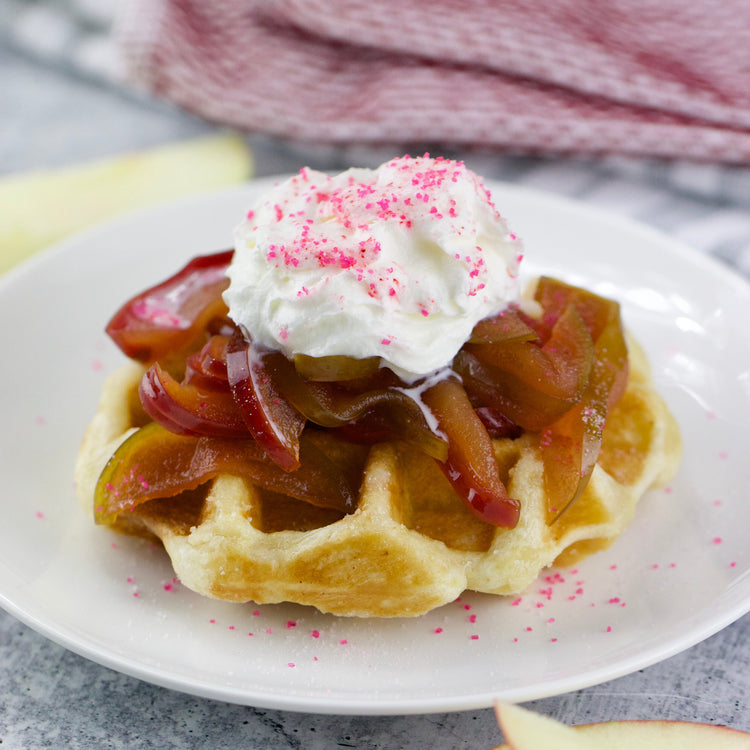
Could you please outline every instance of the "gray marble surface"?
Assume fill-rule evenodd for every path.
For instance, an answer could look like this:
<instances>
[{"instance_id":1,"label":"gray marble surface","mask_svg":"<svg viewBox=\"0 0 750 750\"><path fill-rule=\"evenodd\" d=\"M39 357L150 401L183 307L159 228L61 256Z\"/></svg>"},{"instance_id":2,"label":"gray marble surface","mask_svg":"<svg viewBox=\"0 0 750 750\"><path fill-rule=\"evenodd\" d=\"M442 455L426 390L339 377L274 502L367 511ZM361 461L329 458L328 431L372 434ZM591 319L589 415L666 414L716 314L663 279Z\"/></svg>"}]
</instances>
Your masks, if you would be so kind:
<instances>
[{"instance_id":1,"label":"gray marble surface","mask_svg":"<svg viewBox=\"0 0 750 750\"><path fill-rule=\"evenodd\" d=\"M97 665L50 642L0 610L0 744L3 748L84 747L109 748L435 748L490 748L502 740L491 709L419 716L371 717L310 715L239 706L198 698L157 687ZM61 62L50 50L28 50L6 16L0 17L0 174L67 164L205 133L213 127L170 107L115 87L80 63ZM719 258L746 276L750 276L750 175L747 170L687 165L668 166L610 159L603 162L548 160L470 152L454 154L464 158L482 174L561 193L640 219ZM746 616L709 639L668 660L605 684L528 704L532 708L571 724L619 718L668 718L710 722L750 730L750 616ZM295 170L304 164L333 170L352 164L375 164L399 151L395 148L316 148L252 136L259 175ZM14 3L12 23L22 15L24 4Z\"/></svg>"}]
</instances>

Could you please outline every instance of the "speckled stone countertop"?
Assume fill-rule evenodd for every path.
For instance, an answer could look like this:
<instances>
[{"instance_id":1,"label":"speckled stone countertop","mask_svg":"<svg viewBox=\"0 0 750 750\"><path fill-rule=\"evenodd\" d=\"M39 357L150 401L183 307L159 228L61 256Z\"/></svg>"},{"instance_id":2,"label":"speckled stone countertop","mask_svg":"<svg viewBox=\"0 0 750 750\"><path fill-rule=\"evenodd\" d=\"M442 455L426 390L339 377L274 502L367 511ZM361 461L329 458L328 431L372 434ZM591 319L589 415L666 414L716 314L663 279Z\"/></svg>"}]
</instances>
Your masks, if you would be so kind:
<instances>
[{"instance_id":1,"label":"speckled stone countertop","mask_svg":"<svg viewBox=\"0 0 750 750\"><path fill-rule=\"evenodd\" d=\"M386 748L483 749L499 744L501 737L492 710L389 717L328 716L259 709L194 697L150 684L100 666L49 641L8 614L0 610L0 745L4 748L83 747L110 748ZM31 54L8 27L0 35L0 174L67 164L210 132L212 127L163 104L137 97L86 73L85 66L62 66L45 54ZM549 160L501 156L484 153L450 153L463 158L481 174L574 197L641 220L719 258L745 276L750 276L750 170L703 166ZM746 615L712 637L669 659L621 678L571 693L530 702L528 706L570 724L621 718L662 718L712 722L750 731L750 615ZM280 143L260 136L251 138L258 176L294 171L304 164L333 171L356 163L374 165L394 154L391 150L314 148ZM14 3L13 23L19 23L21 3Z\"/></svg>"}]
</instances>

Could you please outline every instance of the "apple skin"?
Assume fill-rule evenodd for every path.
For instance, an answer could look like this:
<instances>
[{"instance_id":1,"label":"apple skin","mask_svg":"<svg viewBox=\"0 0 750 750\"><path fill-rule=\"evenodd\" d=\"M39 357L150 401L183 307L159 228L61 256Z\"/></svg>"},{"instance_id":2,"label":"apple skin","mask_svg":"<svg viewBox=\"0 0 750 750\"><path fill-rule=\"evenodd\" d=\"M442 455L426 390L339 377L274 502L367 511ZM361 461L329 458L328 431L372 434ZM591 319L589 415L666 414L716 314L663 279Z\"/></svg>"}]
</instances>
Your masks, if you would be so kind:
<instances>
[{"instance_id":1,"label":"apple skin","mask_svg":"<svg viewBox=\"0 0 750 750\"><path fill-rule=\"evenodd\" d=\"M724 726L673 720L631 720L585 725L578 728L582 734L596 740L598 744L611 750L627 750L635 748L642 750L656 749L665 750L688 750L692 748L711 748L711 750L750 750L750 734Z\"/></svg>"},{"instance_id":2,"label":"apple skin","mask_svg":"<svg viewBox=\"0 0 750 750\"><path fill-rule=\"evenodd\" d=\"M537 714L518 706L498 703L495 708L499 723L508 743L498 746L492 750L690 750L694 748L710 748L714 750L750 750L750 733L722 726L674 720L631 720L606 722L569 727L548 717Z\"/></svg>"}]
</instances>

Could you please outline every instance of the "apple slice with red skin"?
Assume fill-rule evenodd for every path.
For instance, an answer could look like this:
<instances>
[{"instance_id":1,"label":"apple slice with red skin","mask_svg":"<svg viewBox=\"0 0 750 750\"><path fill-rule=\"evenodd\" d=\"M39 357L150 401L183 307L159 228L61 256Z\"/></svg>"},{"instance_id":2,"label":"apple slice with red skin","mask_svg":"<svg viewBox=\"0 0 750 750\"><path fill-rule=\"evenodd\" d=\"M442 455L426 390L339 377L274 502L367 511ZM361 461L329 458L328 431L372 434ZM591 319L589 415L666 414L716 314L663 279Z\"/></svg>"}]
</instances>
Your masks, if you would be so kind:
<instances>
[{"instance_id":1,"label":"apple slice with red skin","mask_svg":"<svg viewBox=\"0 0 750 750\"><path fill-rule=\"evenodd\" d=\"M185 381L202 385L212 390L229 389L226 360L226 351L231 335L212 335L201 350L188 356L186 360L186 366Z\"/></svg>"},{"instance_id":2,"label":"apple slice with red skin","mask_svg":"<svg viewBox=\"0 0 750 750\"><path fill-rule=\"evenodd\" d=\"M223 390L201 388L194 377L192 382L179 383L156 362L144 375L139 386L140 401L148 415L155 421L176 434L247 438L250 433L241 413L228 386ZM205 377L200 383L205 383Z\"/></svg>"},{"instance_id":3,"label":"apple slice with red skin","mask_svg":"<svg viewBox=\"0 0 750 750\"><path fill-rule=\"evenodd\" d=\"M144 291L128 300L109 321L105 330L125 355L142 362L151 362L188 350L193 343L201 338L211 321L226 318L228 311L221 295L230 282L225 274L233 256L232 249L222 252L196 257L170 278Z\"/></svg>"},{"instance_id":4,"label":"apple slice with red skin","mask_svg":"<svg viewBox=\"0 0 750 750\"><path fill-rule=\"evenodd\" d=\"M300 466L299 451L299 439L306 422L305 417L280 393L265 360L270 353L258 349L238 327L227 344L226 353L227 375L233 397L251 434L277 465L286 471L293 471Z\"/></svg>"},{"instance_id":5,"label":"apple slice with red skin","mask_svg":"<svg viewBox=\"0 0 750 750\"><path fill-rule=\"evenodd\" d=\"M448 441L448 458L441 465L447 477L467 507L481 519L495 526L514 528L518 521L521 506L518 501L510 497L500 477L492 441L483 423L474 410L461 383L453 378L447 378L424 390L423 399L436 418Z\"/></svg>"},{"instance_id":6,"label":"apple slice with red skin","mask_svg":"<svg viewBox=\"0 0 750 750\"><path fill-rule=\"evenodd\" d=\"M571 727L516 705L498 703L495 708L498 720L507 744L498 746L493 750L685 750L691 748L709 748L713 750L750 750L750 734L726 727L685 721L650 720L613 721Z\"/></svg>"},{"instance_id":7,"label":"apple slice with red skin","mask_svg":"<svg viewBox=\"0 0 750 750\"><path fill-rule=\"evenodd\" d=\"M480 418L488 433L493 440L506 439L516 439L522 435L523 431L521 427L517 425L509 419L500 411L491 407L480 407L475 409L476 414Z\"/></svg>"}]
</instances>

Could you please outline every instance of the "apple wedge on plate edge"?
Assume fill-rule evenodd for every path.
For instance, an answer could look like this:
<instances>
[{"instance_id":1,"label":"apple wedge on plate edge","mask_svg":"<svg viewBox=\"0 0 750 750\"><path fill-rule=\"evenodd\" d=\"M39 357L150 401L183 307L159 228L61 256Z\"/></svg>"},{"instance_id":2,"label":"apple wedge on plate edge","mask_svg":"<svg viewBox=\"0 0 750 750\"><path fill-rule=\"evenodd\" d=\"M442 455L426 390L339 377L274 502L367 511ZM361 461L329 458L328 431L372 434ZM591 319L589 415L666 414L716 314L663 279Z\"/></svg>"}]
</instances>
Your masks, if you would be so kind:
<instances>
[{"instance_id":1,"label":"apple wedge on plate edge","mask_svg":"<svg viewBox=\"0 0 750 750\"><path fill-rule=\"evenodd\" d=\"M495 708L499 723L507 744L498 746L495 750L687 750L693 748L710 748L714 750L750 750L750 734L738 730L720 726L682 721L650 720L615 721L569 727L552 719L512 704L498 703Z\"/></svg>"}]
</instances>

